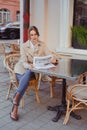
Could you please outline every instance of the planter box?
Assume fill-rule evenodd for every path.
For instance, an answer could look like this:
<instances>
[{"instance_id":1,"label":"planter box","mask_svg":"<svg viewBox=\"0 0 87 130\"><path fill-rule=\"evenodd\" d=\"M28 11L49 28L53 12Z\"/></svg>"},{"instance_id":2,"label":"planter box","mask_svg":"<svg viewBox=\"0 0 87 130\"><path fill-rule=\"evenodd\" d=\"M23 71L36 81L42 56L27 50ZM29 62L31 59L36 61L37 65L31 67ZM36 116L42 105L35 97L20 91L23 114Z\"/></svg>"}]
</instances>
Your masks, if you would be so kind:
<instances>
[{"instance_id":1,"label":"planter box","mask_svg":"<svg viewBox=\"0 0 87 130\"><path fill-rule=\"evenodd\" d=\"M87 45L81 45L75 40L73 40L72 44L73 48L78 49L82 49L87 50Z\"/></svg>"}]
</instances>

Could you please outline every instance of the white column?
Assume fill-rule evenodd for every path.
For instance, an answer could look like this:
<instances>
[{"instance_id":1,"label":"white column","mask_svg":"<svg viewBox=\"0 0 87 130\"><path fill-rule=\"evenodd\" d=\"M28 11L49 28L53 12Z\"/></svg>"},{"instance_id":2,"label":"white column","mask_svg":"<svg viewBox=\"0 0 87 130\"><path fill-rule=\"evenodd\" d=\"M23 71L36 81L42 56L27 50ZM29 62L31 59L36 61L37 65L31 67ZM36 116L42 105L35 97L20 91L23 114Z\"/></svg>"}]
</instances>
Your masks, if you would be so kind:
<instances>
[{"instance_id":1,"label":"white column","mask_svg":"<svg viewBox=\"0 0 87 130\"><path fill-rule=\"evenodd\" d=\"M34 25L38 27L40 34L40 39L43 40L44 40L44 0L30 0L30 25Z\"/></svg>"},{"instance_id":2,"label":"white column","mask_svg":"<svg viewBox=\"0 0 87 130\"><path fill-rule=\"evenodd\" d=\"M60 48L68 48L70 45L69 41L70 42L71 42L70 39L71 39L70 34L70 30L72 25L73 15L73 4L74 0L60 0Z\"/></svg>"}]
</instances>

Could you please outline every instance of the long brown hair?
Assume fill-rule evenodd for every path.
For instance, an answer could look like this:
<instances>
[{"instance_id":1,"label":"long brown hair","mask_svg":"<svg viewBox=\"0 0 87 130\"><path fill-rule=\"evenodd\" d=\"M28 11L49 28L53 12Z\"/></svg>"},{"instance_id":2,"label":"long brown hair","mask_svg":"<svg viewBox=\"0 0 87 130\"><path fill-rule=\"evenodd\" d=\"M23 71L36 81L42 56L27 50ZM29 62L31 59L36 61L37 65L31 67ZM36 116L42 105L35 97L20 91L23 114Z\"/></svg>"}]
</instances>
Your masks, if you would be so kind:
<instances>
[{"instance_id":1,"label":"long brown hair","mask_svg":"<svg viewBox=\"0 0 87 130\"><path fill-rule=\"evenodd\" d=\"M29 35L31 31L34 30L39 37L40 35L38 29L36 26L31 26L29 29Z\"/></svg>"}]
</instances>

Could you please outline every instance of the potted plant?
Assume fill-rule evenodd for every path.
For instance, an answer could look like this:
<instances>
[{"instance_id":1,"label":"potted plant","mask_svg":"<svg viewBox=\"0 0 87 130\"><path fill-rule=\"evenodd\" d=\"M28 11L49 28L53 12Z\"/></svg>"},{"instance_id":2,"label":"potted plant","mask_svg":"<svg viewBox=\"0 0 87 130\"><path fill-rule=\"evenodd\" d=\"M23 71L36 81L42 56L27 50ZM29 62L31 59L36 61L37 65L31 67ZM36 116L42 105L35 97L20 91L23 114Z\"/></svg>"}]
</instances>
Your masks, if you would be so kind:
<instances>
[{"instance_id":1,"label":"potted plant","mask_svg":"<svg viewBox=\"0 0 87 130\"><path fill-rule=\"evenodd\" d=\"M73 47L80 49L87 49L87 29L85 27L81 26L74 26L70 29L72 30L72 35Z\"/></svg>"}]
</instances>

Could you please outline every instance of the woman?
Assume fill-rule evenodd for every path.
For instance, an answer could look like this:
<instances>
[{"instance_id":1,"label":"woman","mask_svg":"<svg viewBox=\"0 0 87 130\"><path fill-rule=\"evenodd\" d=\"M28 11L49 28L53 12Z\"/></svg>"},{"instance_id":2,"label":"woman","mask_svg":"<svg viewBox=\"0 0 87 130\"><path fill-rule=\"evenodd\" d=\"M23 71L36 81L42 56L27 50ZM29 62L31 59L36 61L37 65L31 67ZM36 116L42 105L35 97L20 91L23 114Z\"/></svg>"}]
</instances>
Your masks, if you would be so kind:
<instances>
[{"instance_id":1,"label":"woman","mask_svg":"<svg viewBox=\"0 0 87 130\"><path fill-rule=\"evenodd\" d=\"M33 26L32 25L29 29L29 40L25 43L22 45L20 53L21 53L21 57L19 61L16 65L14 70L16 74L16 76L19 82L19 85L17 90L13 98L13 105L12 110L10 114L11 119L15 120L16 122L18 119L18 108L20 101L26 90L28 86L29 82L32 79L30 78L35 78L35 74L33 72L32 73L30 69L34 66L32 65L33 61L33 57L36 56L45 56L51 54L51 52L50 51L42 41L39 41L39 33L37 27ZM52 59L51 61L52 63L56 63L56 59Z\"/></svg>"}]
</instances>

